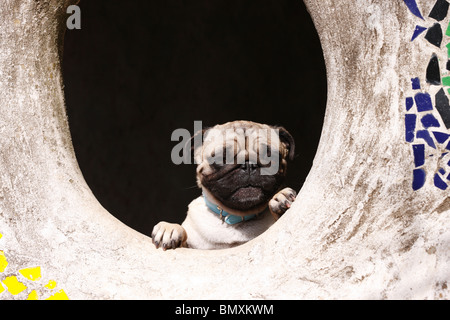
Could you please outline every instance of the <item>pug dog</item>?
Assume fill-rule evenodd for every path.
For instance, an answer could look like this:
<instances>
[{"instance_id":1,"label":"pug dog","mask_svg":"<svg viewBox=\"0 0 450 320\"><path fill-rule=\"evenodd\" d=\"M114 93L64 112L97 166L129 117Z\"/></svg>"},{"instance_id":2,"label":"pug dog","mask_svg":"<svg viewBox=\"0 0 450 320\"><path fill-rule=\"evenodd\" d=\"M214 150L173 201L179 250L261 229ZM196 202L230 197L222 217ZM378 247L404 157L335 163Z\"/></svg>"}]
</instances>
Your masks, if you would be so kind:
<instances>
[{"instance_id":1,"label":"pug dog","mask_svg":"<svg viewBox=\"0 0 450 320\"><path fill-rule=\"evenodd\" d=\"M267 230L291 205L296 197L296 192L290 188L283 188L287 170L287 160L293 160L295 147L293 137L286 129L248 121L235 121L219 125L199 133L203 135L203 143L194 150L194 159L198 165L196 171L197 183L203 194L189 204L186 218L181 225L167 222L160 222L154 228L151 235L154 245L164 250L182 247L201 249L219 249L235 247L255 238Z\"/></svg>"}]
</instances>

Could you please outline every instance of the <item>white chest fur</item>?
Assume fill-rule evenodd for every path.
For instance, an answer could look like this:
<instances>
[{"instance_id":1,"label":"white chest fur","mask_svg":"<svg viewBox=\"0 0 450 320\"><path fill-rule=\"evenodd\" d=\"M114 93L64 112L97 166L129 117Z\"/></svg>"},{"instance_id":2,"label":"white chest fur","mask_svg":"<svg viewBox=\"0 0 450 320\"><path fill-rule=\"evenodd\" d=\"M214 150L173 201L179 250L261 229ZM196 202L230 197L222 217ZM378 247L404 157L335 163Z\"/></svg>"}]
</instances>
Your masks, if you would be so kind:
<instances>
[{"instance_id":1,"label":"white chest fur","mask_svg":"<svg viewBox=\"0 0 450 320\"><path fill-rule=\"evenodd\" d=\"M233 225L229 225L221 220L219 216L207 207L202 196L201 196L190 203L186 218L182 225L186 231L188 236L187 243L190 248L201 249L209 249L230 248L244 243L258 236L268 229L275 221L271 214L267 209L254 219Z\"/></svg>"}]
</instances>

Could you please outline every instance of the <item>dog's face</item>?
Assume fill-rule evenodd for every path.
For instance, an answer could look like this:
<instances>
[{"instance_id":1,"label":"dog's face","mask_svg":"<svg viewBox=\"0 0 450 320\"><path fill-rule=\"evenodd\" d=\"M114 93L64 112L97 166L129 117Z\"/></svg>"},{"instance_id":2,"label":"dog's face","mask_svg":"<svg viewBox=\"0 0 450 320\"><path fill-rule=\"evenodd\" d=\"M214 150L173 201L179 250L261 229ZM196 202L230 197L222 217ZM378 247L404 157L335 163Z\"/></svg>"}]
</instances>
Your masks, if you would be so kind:
<instances>
[{"instance_id":1,"label":"dog's face","mask_svg":"<svg viewBox=\"0 0 450 320\"><path fill-rule=\"evenodd\" d=\"M222 207L231 211L235 214L245 215L262 211L275 193L281 189L286 173L288 158L292 159L294 154L294 142L292 137L283 127L272 127L267 125L246 121L234 121L222 125L218 125L204 132L203 144L195 150L195 158L197 165L197 184Z\"/></svg>"}]
</instances>

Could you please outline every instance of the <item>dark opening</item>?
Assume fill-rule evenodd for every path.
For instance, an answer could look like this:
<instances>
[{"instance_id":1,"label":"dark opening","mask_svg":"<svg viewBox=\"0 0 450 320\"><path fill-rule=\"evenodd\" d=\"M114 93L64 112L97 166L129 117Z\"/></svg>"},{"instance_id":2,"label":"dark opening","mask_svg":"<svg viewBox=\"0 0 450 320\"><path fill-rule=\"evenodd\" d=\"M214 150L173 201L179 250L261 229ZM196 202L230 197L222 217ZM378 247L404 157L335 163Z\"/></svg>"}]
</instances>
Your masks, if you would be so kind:
<instances>
[{"instance_id":1,"label":"dark opening","mask_svg":"<svg viewBox=\"0 0 450 320\"><path fill-rule=\"evenodd\" d=\"M96 197L108 211L129 226L148 235L156 223L162 220L180 223L184 220L188 204L202 193L196 186L195 165L176 165L171 162L171 150L177 143L171 141L171 133L178 128L186 128L193 134L194 120L202 120L204 128L234 120L247 120L283 126L295 137L297 150L295 160L290 162L287 185L297 190L301 188L312 164L320 136L326 101L326 77L324 61L317 33L302 1L298 0L226 0L165 1L142 0L129 1L81 1L82 30L67 30L63 63L66 101L73 142L78 161L85 178Z\"/></svg>"}]
</instances>

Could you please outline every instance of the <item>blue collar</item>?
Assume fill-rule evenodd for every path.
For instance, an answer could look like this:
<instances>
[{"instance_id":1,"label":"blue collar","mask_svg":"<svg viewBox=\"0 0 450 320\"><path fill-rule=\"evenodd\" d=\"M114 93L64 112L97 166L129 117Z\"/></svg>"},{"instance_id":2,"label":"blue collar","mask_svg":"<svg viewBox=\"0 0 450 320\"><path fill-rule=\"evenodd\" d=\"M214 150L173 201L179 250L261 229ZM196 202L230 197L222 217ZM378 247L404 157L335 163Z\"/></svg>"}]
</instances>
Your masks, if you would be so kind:
<instances>
[{"instance_id":1,"label":"blue collar","mask_svg":"<svg viewBox=\"0 0 450 320\"><path fill-rule=\"evenodd\" d=\"M229 225L234 225L239 223L242 222L250 220L258 216L258 214L254 214L245 216L238 216L232 215L221 208L217 205L213 204L206 196L204 193L203 196L206 205L210 210L219 215L221 219Z\"/></svg>"}]
</instances>

